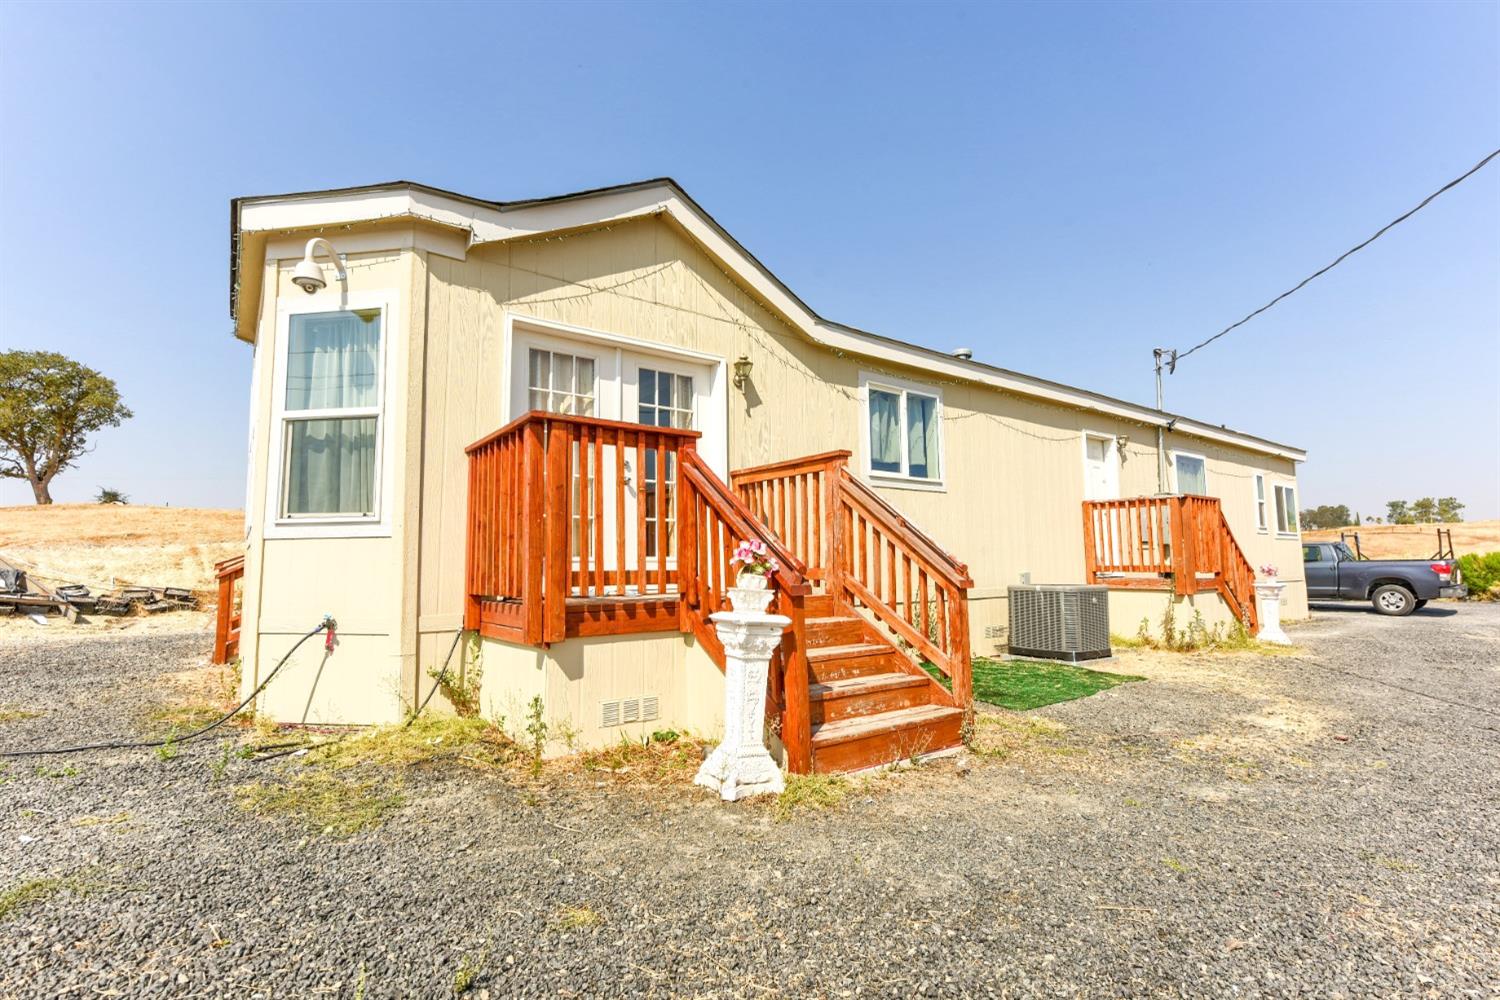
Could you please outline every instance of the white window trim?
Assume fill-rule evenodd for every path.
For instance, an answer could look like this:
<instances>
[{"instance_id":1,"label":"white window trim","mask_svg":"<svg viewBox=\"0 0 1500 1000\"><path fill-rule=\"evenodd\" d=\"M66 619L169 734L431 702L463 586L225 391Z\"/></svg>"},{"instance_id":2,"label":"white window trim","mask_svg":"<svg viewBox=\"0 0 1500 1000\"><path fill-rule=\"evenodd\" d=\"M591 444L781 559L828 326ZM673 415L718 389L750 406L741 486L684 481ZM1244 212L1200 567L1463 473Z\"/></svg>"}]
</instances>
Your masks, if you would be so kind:
<instances>
[{"instance_id":1,"label":"white window trim","mask_svg":"<svg viewBox=\"0 0 1500 1000\"><path fill-rule=\"evenodd\" d=\"M312 295L283 300L278 308L273 361L274 370L263 524L265 538L330 538L385 537L392 535L390 498L394 496L394 461L391 453L396 435L390 433L388 405L394 384L391 360L394 355L390 345L398 336L398 295L392 290L343 293L342 288L332 287ZM288 455L287 441L289 420L285 405L291 316L351 310L380 309L381 323L376 406L368 407L293 411L297 420L331 416L348 417L375 416L377 425L373 516L285 516L282 512Z\"/></svg>"},{"instance_id":2,"label":"white window trim","mask_svg":"<svg viewBox=\"0 0 1500 1000\"><path fill-rule=\"evenodd\" d=\"M1093 499L1120 499L1121 485L1121 458L1118 435L1112 432L1085 429L1081 433L1080 442L1082 466L1083 470L1085 499L1087 499L1089 458L1088 453L1088 443L1090 438L1104 440L1107 444L1108 460L1113 469L1114 489L1115 497Z\"/></svg>"},{"instance_id":3,"label":"white window trim","mask_svg":"<svg viewBox=\"0 0 1500 1000\"><path fill-rule=\"evenodd\" d=\"M1252 517L1258 534L1268 534L1269 530L1272 497L1267 491L1267 480L1265 474L1257 472L1252 475Z\"/></svg>"},{"instance_id":4,"label":"white window trim","mask_svg":"<svg viewBox=\"0 0 1500 1000\"><path fill-rule=\"evenodd\" d=\"M1300 516L1296 508L1297 487L1295 483L1273 483L1271 516L1275 518L1275 501L1281 490L1291 491L1292 503L1288 510L1296 520L1297 526L1297 531L1286 531L1281 528L1278 520L1275 531L1278 539L1301 539L1300 522Z\"/></svg>"},{"instance_id":5,"label":"white window trim","mask_svg":"<svg viewBox=\"0 0 1500 1000\"><path fill-rule=\"evenodd\" d=\"M603 419L622 419L620 392L623 378L623 360L619 352L626 350L671 362L694 364L710 368L710 381L704 406L699 414L699 454L714 472L727 482L729 477L728 440L728 363L724 357L532 316L507 310L503 319L502 372L501 393L502 411L512 419L525 411L516 408L520 401L514 398L512 365L517 363L515 338L531 335L530 339L577 343L616 348L614 371L614 389L608 395L600 388L596 389L596 413ZM691 369L677 369L680 373L698 375Z\"/></svg>"},{"instance_id":6,"label":"white window trim","mask_svg":"<svg viewBox=\"0 0 1500 1000\"><path fill-rule=\"evenodd\" d=\"M1183 493L1178 482L1178 476L1176 464L1176 460L1179 455L1184 457L1195 458L1203 462L1204 476L1204 490L1209 491L1208 474L1208 468L1206 455L1179 449L1171 449L1172 460L1170 469L1174 493L1179 495ZM1204 496L1214 495L1205 491Z\"/></svg>"},{"instance_id":7,"label":"white window trim","mask_svg":"<svg viewBox=\"0 0 1500 1000\"><path fill-rule=\"evenodd\" d=\"M875 485L903 489L933 492L946 492L945 478L948 467L946 456L945 407L941 388L925 383L906 380L862 371L859 375L859 399L860 403L859 428L862 457L861 466L866 480ZM891 472L873 469L869 427L869 392L871 388L899 394L901 398L899 417L901 429L902 468L908 468L908 442L906 428L906 393L911 392L934 399L938 433L937 450L940 476L932 479L913 477L903 472Z\"/></svg>"}]
</instances>

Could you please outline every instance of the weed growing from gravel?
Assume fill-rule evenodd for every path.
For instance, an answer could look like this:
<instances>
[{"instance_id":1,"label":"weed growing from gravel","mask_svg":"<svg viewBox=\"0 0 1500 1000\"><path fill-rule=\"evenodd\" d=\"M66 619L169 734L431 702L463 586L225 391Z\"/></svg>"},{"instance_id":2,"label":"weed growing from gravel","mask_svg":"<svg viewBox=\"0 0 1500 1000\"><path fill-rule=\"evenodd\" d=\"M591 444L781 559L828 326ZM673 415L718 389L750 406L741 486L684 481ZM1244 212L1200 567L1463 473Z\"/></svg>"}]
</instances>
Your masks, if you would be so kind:
<instances>
[{"instance_id":1,"label":"weed growing from gravel","mask_svg":"<svg viewBox=\"0 0 1500 1000\"><path fill-rule=\"evenodd\" d=\"M564 931L568 931L596 927L603 923L603 918L598 912L587 906L565 907L558 913L554 923L557 928Z\"/></svg>"},{"instance_id":2,"label":"weed growing from gravel","mask_svg":"<svg viewBox=\"0 0 1500 1000\"><path fill-rule=\"evenodd\" d=\"M197 730L213 722L225 712L216 706L205 703L189 703L162 706L152 711L148 717L156 730L171 733Z\"/></svg>"},{"instance_id":3,"label":"weed growing from gravel","mask_svg":"<svg viewBox=\"0 0 1500 1000\"><path fill-rule=\"evenodd\" d=\"M483 674L482 645L476 632L470 639L467 650L466 664L460 666L460 672L457 676L437 667L429 668L428 673L438 684L440 689L459 717L471 718L479 716L480 700L480 687Z\"/></svg>"},{"instance_id":4,"label":"weed growing from gravel","mask_svg":"<svg viewBox=\"0 0 1500 1000\"><path fill-rule=\"evenodd\" d=\"M379 789L377 780L349 781L321 771L311 770L297 774L284 783L255 782L236 788L236 795L242 808L261 815L286 817L322 834L346 837L379 825L405 801L401 793Z\"/></svg>"},{"instance_id":5,"label":"weed growing from gravel","mask_svg":"<svg viewBox=\"0 0 1500 1000\"><path fill-rule=\"evenodd\" d=\"M1111 644L1119 648L1160 650L1185 653L1204 652L1247 652L1271 655L1286 655L1288 647L1262 643L1252 636L1245 622L1237 620L1226 626L1222 623L1208 626L1200 611L1195 609L1192 620L1182 629L1177 628L1175 605L1170 600L1160 622L1158 633L1153 634L1148 617L1143 617L1134 638L1111 636Z\"/></svg>"},{"instance_id":6,"label":"weed growing from gravel","mask_svg":"<svg viewBox=\"0 0 1500 1000\"><path fill-rule=\"evenodd\" d=\"M779 821L787 821L799 810L820 810L837 807L854 791L853 786L849 779L842 775L818 774L794 775L786 776L784 791L777 798L774 809L774 816Z\"/></svg>"},{"instance_id":7,"label":"weed growing from gravel","mask_svg":"<svg viewBox=\"0 0 1500 1000\"><path fill-rule=\"evenodd\" d=\"M1173 857L1163 857L1160 862L1168 868L1173 871L1180 874L1186 874L1189 870L1187 866L1179 860Z\"/></svg>"},{"instance_id":8,"label":"weed growing from gravel","mask_svg":"<svg viewBox=\"0 0 1500 1000\"><path fill-rule=\"evenodd\" d=\"M525 731L530 741L531 772L534 777L539 775L542 767L543 754L547 741L548 727L544 717L544 708L541 696L533 696L527 710Z\"/></svg>"},{"instance_id":9,"label":"weed growing from gravel","mask_svg":"<svg viewBox=\"0 0 1500 1000\"><path fill-rule=\"evenodd\" d=\"M50 768L45 765L38 765L34 773L39 777L54 779L61 779L77 777L82 772L75 766L70 764L59 768Z\"/></svg>"},{"instance_id":10,"label":"weed growing from gravel","mask_svg":"<svg viewBox=\"0 0 1500 1000\"><path fill-rule=\"evenodd\" d=\"M131 815L127 810L112 815L104 816L88 815L77 817L72 821L72 825L79 827L87 827L123 824L131 819Z\"/></svg>"},{"instance_id":11,"label":"weed growing from gravel","mask_svg":"<svg viewBox=\"0 0 1500 1000\"><path fill-rule=\"evenodd\" d=\"M0 709L0 723L4 723L27 720L41 717L43 713L38 711L33 711L21 709Z\"/></svg>"},{"instance_id":12,"label":"weed growing from gravel","mask_svg":"<svg viewBox=\"0 0 1500 1000\"><path fill-rule=\"evenodd\" d=\"M220 740L220 756L209 763L209 767L214 780L219 781L224 778L229 764L234 755L234 748L231 740Z\"/></svg>"},{"instance_id":13,"label":"weed growing from gravel","mask_svg":"<svg viewBox=\"0 0 1500 1000\"><path fill-rule=\"evenodd\" d=\"M155 753L159 760L166 762L176 758L180 753L177 743L177 730L175 725L168 733L163 742L155 748Z\"/></svg>"},{"instance_id":14,"label":"weed growing from gravel","mask_svg":"<svg viewBox=\"0 0 1500 1000\"><path fill-rule=\"evenodd\" d=\"M455 997L462 996L470 991L484 972L489 950L487 946L476 955L464 955L460 963L459 968L455 971L453 983L453 993Z\"/></svg>"}]
</instances>

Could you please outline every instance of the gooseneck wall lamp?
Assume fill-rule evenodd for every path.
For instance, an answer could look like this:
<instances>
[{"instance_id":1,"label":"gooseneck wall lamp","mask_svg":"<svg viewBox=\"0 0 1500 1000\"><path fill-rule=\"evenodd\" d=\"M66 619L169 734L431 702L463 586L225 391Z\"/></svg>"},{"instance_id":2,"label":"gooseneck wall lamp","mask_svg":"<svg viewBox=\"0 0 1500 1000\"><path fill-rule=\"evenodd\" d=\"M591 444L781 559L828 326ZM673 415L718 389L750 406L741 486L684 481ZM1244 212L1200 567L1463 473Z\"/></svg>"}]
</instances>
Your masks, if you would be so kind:
<instances>
[{"instance_id":1,"label":"gooseneck wall lamp","mask_svg":"<svg viewBox=\"0 0 1500 1000\"><path fill-rule=\"evenodd\" d=\"M335 267L337 278L340 282L347 283L347 274L339 256L330 242L322 237L314 237L307 242L303 259L296 265L291 281L309 295L326 287L327 283L324 277L322 267L316 262L315 257L320 250L324 252Z\"/></svg>"}]
</instances>

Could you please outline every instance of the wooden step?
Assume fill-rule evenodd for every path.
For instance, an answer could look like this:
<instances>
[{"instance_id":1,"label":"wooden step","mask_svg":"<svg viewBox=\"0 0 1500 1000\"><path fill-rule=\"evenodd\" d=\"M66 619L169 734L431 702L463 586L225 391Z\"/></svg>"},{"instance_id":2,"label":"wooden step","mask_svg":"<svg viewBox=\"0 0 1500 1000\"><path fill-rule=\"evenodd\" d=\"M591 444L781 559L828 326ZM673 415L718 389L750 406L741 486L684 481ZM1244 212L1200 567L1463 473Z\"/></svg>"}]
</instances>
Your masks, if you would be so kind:
<instances>
[{"instance_id":1,"label":"wooden step","mask_svg":"<svg viewBox=\"0 0 1500 1000\"><path fill-rule=\"evenodd\" d=\"M886 643L854 643L809 649L807 655L813 681L820 683L854 677L866 676L901 671L900 654Z\"/></svg>"},{"instance_id":2,"label":"wooden step","mask_svg":"<svg viewBox=\"0 0 1500 1000\"><path fill-rule=\"evenodd\" d=\"M861 643L866 641L870 630L865 620L856 615L831 615L833 616L810 617L805 620L806 631L809 647L814 648Z\"/></svg>"},{"instance_id":3,"label":"wooden step","mask_svg":"<svg viewBox=\"0 0 1500 1000\"><path fill-rule=\"evenodd\" d=\"M931 681L909 673L886 673L853 677L810 685L811 718L814 725L930 704Z\"/></svg>"},{"instance_id":4,"label":"wooden step","mask_svg":"<svg viewBox=\"0 0 1500 1000\"><path fill-rule=\"evenodd\" d=\"M826 617L846 613L848 609L839 607L832 594L815 594L804 597L804 612L807 617Z\"/></svg>"},{"instance_id":5,"label":"wooden step","mask_svg":"<svg viewBox=\"0 0 1500 1000\"><path fill-rule=\"evenodd\" d=\"M820 773L848 772L892 763L917 755L928 754L960 745L964 711L957 708L934 705L923 705L818 724L812 727L813 770Z\"/></svg>"}]
</instances>

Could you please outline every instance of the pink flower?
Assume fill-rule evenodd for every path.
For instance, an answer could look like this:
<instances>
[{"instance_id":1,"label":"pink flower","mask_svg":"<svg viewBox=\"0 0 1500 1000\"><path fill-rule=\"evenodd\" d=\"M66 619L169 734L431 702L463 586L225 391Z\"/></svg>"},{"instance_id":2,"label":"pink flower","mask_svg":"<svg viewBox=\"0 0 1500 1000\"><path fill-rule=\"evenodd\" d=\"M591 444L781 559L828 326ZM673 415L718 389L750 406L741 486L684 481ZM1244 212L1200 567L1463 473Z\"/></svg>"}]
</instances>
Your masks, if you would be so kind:
<instances>
[{"instance_id":1,"label":"pink flower","mask_svg":"<svg viewBox=\"0 0 1500 1000\"><path fill-rule=\"evenodd\" d=\"M1274 578L1279 574L1276 566L1272 564L1264 564L1259 569L1261 575Z\"/></svg>"}]
</instances>

